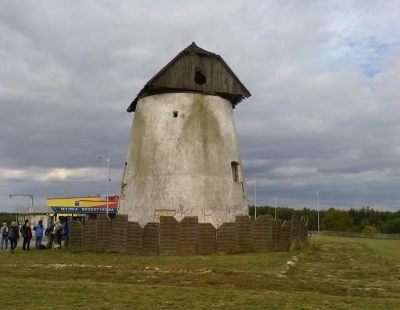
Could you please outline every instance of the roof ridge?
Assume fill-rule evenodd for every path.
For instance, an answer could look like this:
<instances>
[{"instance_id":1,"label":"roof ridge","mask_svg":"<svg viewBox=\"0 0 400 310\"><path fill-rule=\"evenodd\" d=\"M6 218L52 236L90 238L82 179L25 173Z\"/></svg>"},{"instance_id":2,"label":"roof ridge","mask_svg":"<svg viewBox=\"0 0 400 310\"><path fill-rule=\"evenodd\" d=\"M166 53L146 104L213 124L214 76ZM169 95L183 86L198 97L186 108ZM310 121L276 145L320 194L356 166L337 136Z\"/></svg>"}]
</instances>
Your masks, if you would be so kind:
<instances>
[{"instance_id":1,"label":"roof ridge","mask_svg":"<svg viewBox=\"0 0 400 310\"><path fill-rule=\"evenodd\" d=\"M246 98L252 95L250 93L227 64L219 55L205 50L197 46L195 42L193 42L176 56L155 75L151 78L137 95L128 108L126 112L134 112L136 108L136 105L139 99L148 95L156 93L161 93L170 92L171 90L178 91L187 91L198 92L195 88L190 88L175 87L170 85L168 86L157 85L153 87L152 83L161 75L184 54L196 54L202 57L206 56L212 59L214 58L221 62L226 69L234 80L238 83L242 90L237 93L231 94L232 96L229 95L229 92L213 91L212 90L212 94L217 94L218 96L225 97L233 103L233 107L240 102L245 98ZM201 91L203 93L207 93L202 90Z\"/></svg>"},{"instance_id":2,"label":"roof ridge","mask_svg":"<svg viewBox=\"0 0 400 310\"><path fill-rule=\"evenodd\" d=\"M192 52L200 54L210 55L214 56L218 56L218 55L203 49L198 46L197 46L195 42L192 42L188 47L183 50L183 52Z\"/></svg>"}]
</instances>

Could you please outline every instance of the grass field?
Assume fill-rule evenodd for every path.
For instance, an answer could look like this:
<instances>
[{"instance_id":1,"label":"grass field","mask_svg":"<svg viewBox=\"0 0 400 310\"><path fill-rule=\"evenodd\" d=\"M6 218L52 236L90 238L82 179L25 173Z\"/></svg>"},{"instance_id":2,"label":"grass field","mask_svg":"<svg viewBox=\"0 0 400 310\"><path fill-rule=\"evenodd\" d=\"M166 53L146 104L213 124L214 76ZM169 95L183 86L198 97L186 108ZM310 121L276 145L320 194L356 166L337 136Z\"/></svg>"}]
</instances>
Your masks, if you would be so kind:
<instances>
[{"instance_id":1,"label":"grass field","mask_svg":"<svg viewBox=\"0 0 400 310\"><path fill-rule=\"evenodd\" d=\"M138 256L109 253L93 253L71 254L64 249L60 251L51 250L23 252L19 246L15 255L0 251L0 309L7 309L196 309L372 309L376 310L400 309L400 241L320 236L313 236L309 248L293 252L265 253L233 255L177 256Z\"/></svg>"}]
</instances>

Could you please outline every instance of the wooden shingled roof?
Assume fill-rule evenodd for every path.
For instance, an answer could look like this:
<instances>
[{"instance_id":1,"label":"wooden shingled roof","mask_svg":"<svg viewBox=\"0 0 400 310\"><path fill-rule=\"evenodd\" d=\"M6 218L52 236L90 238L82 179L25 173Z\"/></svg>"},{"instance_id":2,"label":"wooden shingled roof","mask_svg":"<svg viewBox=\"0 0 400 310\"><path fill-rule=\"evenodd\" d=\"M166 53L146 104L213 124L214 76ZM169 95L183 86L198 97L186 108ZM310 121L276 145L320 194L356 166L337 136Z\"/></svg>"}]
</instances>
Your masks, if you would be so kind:
<instances>
[{"instance_id":1,"label":"wooden shingled roof","mask_svg":"<svg viewBox=\"0 0 400 310\"><path fill-rule=\"evenodd\" d=\"M163 68L150 80L146 84L127 109L128 112L134 112L138 101L144 97L162 93L183 92L193 92L220 96L230 101L233 107L244 99L251 96L250 92L246 88L240 81L222 58L218 55L198 47L194 42L182 51Z\"/></svg>"}]
</instances>

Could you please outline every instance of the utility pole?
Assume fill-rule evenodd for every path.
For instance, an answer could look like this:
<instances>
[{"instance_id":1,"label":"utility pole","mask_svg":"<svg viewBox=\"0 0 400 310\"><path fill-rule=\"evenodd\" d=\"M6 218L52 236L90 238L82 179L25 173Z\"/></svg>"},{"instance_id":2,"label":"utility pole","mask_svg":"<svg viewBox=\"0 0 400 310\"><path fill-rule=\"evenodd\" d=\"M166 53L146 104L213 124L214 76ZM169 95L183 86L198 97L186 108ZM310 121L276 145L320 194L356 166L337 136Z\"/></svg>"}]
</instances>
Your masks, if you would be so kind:
<instances>
[{"instance_id":1,"label":"utility pole","mask_svg":"<svg viewBox=\"0 0 400 310\"><path fill-rule=\"evenodd\" d=\"M256 179L255 177L254 180L248 179L246 179L247 182L255 184L254 185L254 208L255 210L254 215L255 213L254 219L258 218L257 217L257 200L256 202L257 198Z\"/></svg>"},{"instance_id":2,"label":"utility pole","mask_svg":"<svg viewBox=\"0 0 400 310\"><path fill-rule=\"evenodd\" d=\"M107 158L99 156L98 158L106 162L107 162L108 175L107 182L106 199L107 203L106 214L108 218L109 216L109 187L111 179L110 176L110 155L109 153Z\"/></svg>"},{"instance_id":3,"label":"utility pole","mask_svg":"<svg viewBox=\"0 0 400 310\"><path fill-rule=\"evenodd\" d=\"M317 189L316 191L312 189L309 189L309 191L315 192L317 196L317 225L318 233L320 233L320 209L319 194L319 190Z\"/></svg>"}]
</instances>

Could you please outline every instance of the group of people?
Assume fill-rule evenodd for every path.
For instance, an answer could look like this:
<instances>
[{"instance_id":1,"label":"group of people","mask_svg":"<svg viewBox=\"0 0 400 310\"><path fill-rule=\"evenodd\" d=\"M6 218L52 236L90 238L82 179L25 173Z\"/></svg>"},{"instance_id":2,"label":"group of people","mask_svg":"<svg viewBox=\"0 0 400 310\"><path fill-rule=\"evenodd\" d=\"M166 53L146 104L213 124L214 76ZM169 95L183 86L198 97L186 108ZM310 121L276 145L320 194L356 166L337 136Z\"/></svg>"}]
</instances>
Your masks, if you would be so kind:
<instances>
[{"instance_id":1,"label":"group of people","mask_svg":"<svg viewBox=\"0 0 400 310\"><path fill-rule=\"evenodd\" d=\"M19 239L19 232L17 223L14 220L11 224L10 227L7 227L7 223L4 222L0 232L1 236L0 247L1 252L3 250L3 246L5 243L5 250L7 251L8 246L8 242L10 242L10 249L13 254L17 245L17 243Z\"/></svg>"},{"instance_id":2,"label":"group of people","mask_svg":"<svg viewBox=\"0 0 400 310\"><path fill-rule=\"evenodd\" d=\"M15 250L21 235L23 239L22 250L25 251L30 251L30 243L33 236L30 220L29 222L28 218L19 230L18 225L14 220L8 227L6 222L4 222L0 230L0 234L1 238L0 243L0 251L8 251L8 244L10 241L10 250L12 254L15 254ZM35 249L37 250L46 248L50 248L55 244L59 247L61 247L61 242L64 235L65 237L65 246L68 246L68 224L66 221L63 225L60 221L50 224L46 229L43 225L43 221L39 220L37 224L32 227L35 232ZM42 245L42 241L43 235L47 236L47 245Z\"/></svg>"}]
</instances>

